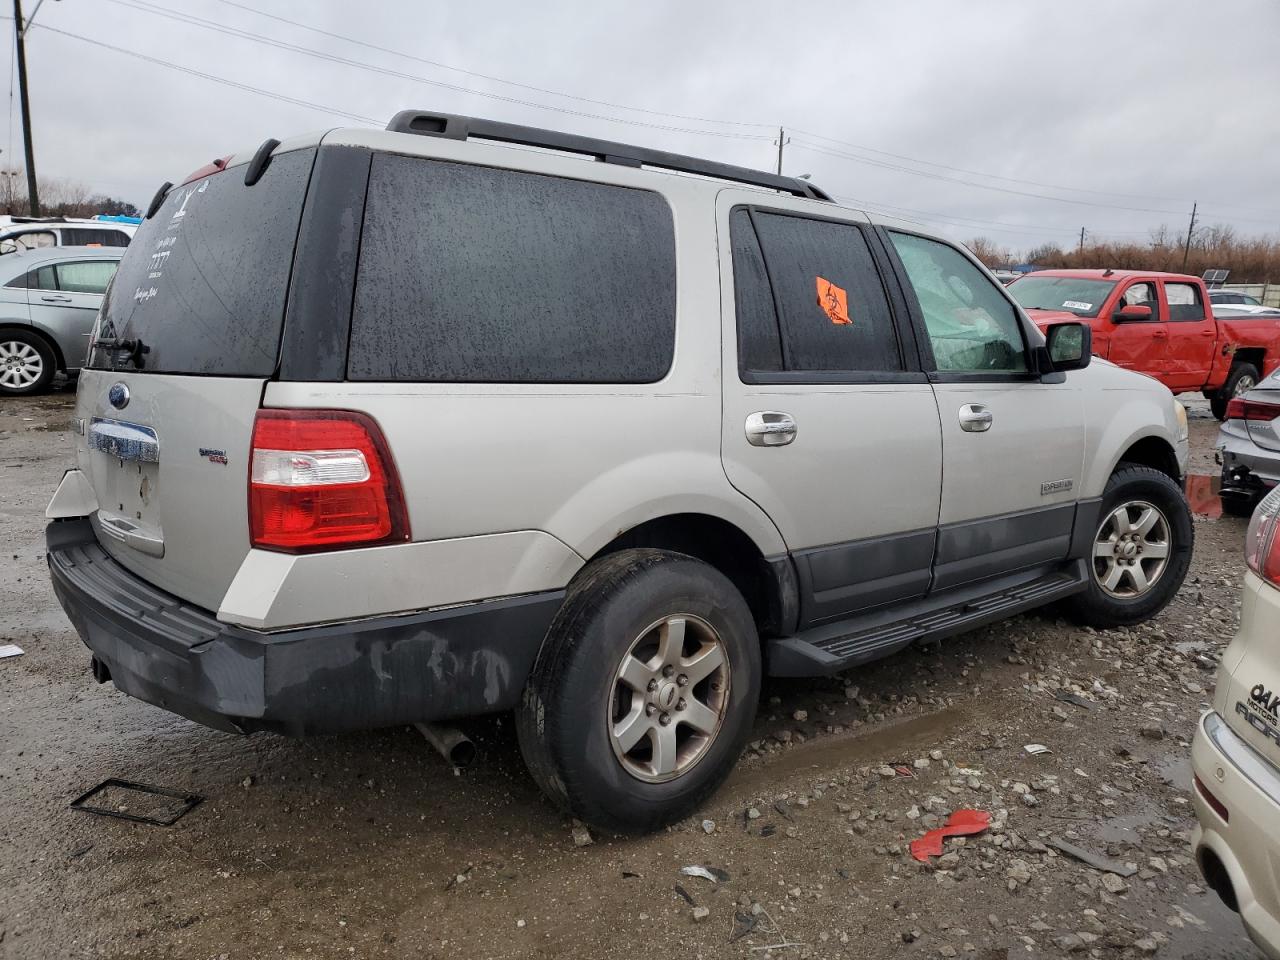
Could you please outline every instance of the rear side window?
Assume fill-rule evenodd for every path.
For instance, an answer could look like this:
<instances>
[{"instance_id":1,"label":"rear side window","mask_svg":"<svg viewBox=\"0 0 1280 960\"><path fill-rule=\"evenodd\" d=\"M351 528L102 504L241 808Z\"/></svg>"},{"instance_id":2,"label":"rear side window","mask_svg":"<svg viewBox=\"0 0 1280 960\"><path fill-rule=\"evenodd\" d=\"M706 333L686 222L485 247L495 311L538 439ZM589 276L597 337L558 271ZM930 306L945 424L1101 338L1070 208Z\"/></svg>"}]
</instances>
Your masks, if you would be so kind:
<instances>
[{"instance_id":1,"label":"rear side window","mask_svg":"<svg viewBox=\"0 0 1280 960\"><path fill-rule=\"evenodd\" d=\"M779 370L817 372L901 372L903 365L889 303L865 235L857 225L738 208L731 216L730 225L740 352L739 365L742 372Z\"/></svg>"},{"instance_id":2,"label":"rear side window","mask_svg":"<svg viewBox=\"0 0 1280 960\"><path fill-rule=\"evenodd\" d=\"M129 245L129 236L122 231L111 229L89 228L62 228L63 244L68 245L78 245L85 246L94 245L108 247L124 247Z\"/></svg>"},{"instance_id":3,"label":"rear side window","mask_svg":"<svg viewBox=\"0 0 1280 960\"><path fill-rule=\"evenodd\" d=\"M1181 321L1201 321L1206 317L1198 289L1193 284L1173 282L1166 282L1164 286L1169 310L1169 319L1174 322Z\"/></svg>"},{"instance_id":4,"label":"rear side window","mask_svg":"<svg viewBox=\"0 0 1280 960\"><path fill-rule=\"evenodd\" d=\"M658 193L508 170L382 154L373 159L363 230L348 360L348 377L354 380L513 382L654 382L665 376L673 359L676 303L674 230L670 208Z\"/></svg>"},{"instance_id":5,"label":"rear side window","mask_svg":"<svg viewBox=\"0 0 1280 960\"><path fill-rule=\"evenodd\" d=\"M108 260L59 263L56 267L57 284L59 290L70 292L94 294L103 294L115 272L118 265L117 261Z\"/></svg>"},{"instance_id":6,"label":"rear side window","mask_svg":"<svg viewBox=\"0 0 1280 960\"><path fill-rule=\"evenodd\" d=\"M256 184L246 187L243 165L172 189L158 211L142 224L125 253L105 299L95 342L115 339L139 339L150 351L140 356L141 368L150 372L265 377L276 369L286 297L302 209L315 152L314 148L275 155ZM88 366L101 369L136 369L127 353L94 346Z\"/></svg>"}]
</instances>

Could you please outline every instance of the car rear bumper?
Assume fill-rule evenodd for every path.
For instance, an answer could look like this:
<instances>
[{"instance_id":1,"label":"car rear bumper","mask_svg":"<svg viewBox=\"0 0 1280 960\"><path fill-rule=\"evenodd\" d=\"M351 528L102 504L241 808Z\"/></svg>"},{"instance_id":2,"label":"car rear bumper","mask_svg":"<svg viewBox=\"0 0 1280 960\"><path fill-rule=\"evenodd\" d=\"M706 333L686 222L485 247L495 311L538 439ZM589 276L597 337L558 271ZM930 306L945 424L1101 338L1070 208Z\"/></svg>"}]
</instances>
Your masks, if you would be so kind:
<instances>
[{"instance_id":1,"label":"car rear bumper","mask_svg":"<svg viewBox=\"0 0 1280 960\"><path fill-rule=\"evenodd\" d=\"M1277 888L1277 876L1280 869L1280 835L1275 828L1280 821L1280 772L1228 727L1219 714L1211 711L1202 717L1192 744L1192 761L1195 774L1213 796L1228 810L1226 821L1212 809L1198 790L1192 794L1199 823L1192 838L1193 850L1209 885L1238 911L1249 935L1272 960L1280 960L1280 892Z\"/></svg>"},{"instance_id":2,"label":"car rear bumper","mask_svg":"<svg viewBox=\"0 0 1280 960\"><path fill-rule=\"evenodd\" d=\"M1221 495L1252 501L1263 495L1280 482L1280 452L1265 450L1250 440L1232 435L1220 436L1218 448L1222 464Z\"/></svg>"},{"instance_id":3,"label":"car rear bumper","mask_svg":"<svg viewBox=\"0 0 1280 960\"><path fill-rule=\"evenodd\" d=\"M407 614L268 633L222 623L212 615L148 584L110 557L97 541L87 519L53 521L47 528L48 563L55 594L94 659L95 676L112 680L122 692L214 728L242 732L268 730L297 736L360 730L415 722L458 718L511 709L516 705L546 631L564 596L560 590Z\"/></svg>"}]
</instances>

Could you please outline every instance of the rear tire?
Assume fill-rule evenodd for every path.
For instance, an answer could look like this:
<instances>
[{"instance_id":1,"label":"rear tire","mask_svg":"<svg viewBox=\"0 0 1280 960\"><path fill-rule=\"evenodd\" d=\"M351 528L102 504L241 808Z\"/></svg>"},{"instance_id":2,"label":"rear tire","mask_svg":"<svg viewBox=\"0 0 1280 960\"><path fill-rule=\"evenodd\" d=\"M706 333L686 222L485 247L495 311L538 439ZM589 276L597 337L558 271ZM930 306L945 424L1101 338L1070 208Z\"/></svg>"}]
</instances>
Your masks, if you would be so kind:
<instances>
[{"instance_id":1,"label":"rear tire","mask_svg":"<svg viewBox=\"0 0 1280 960\"><path fill-rule=\"evenodd\" d=\"M516 713L517 734L526 765L543 792L564 811L596 827L620 833L642 833L687 817L721 784L735 764L750 733L761 687L761 652L755 625L745 600L729 580L711 566L682 554L650 549L629 549L605 556L589 565L575 580L544 641Z\"/></svg>"},{"instance_id":2,"label":"rear tire","mask_svg":"<svg viewBox=\"0 0 1280 960\"><path fill-rule=\"evenodd\" d=\"M1239 362L1232 365L1227 378L1222 387L1210 400L1211 411L1217 420L1225 419L1227 406L1230 400L1247 392L1257 385L1260 375L1258 369L1250 363Z\"/></svg>"},{"instance_id":3,"label":"rear tire","mask_svg":"<svg viewBox=\"0 0 1280 960\"><path fill-rule=\"evenodd\" d=\"M22 330L7 330L0 333L0 396L22 396L43 392L48 386L56 371L56 357L52 348L42 336Z\"/></svg>"},{"instance_id":4,"label":"rear tire","mask_svg":"<svg viewBox=\"0 0 1280 960\"><path fill-rule=\"evenodd\" d=\"M1191 561L1194 537L1190 511L1182 489L1168 475L1149 467L1122 463L1109 479L1102 500L1101 508L1086 560L1089 570L1086 590L1065 602L1068 612L1078 621L1094 627L1111 627L1136 624L1152 618L1170 602L1182 584Z\"/></svg>"}]
</instances>

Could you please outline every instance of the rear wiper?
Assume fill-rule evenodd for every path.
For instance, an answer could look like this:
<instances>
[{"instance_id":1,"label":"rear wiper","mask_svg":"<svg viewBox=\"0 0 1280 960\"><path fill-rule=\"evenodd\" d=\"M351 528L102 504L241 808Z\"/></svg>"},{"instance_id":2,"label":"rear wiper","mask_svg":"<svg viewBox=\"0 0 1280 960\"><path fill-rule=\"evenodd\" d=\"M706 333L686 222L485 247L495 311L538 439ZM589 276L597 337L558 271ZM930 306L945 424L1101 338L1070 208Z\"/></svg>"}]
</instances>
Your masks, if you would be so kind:
<instances>
[{"instance_id":1,"label":"rear wiper","mask_svg":"<svg viewBox=\"0 0 1280 960\"><path fill-rule=\"evenodd\" d=\"M143 343L140 338L99 338L92 340L91 349L101 348L115 353L126 352L128 360L139 369L143 368L142 356L150 352L151 348Z\"/></svg>"}]
</instances>

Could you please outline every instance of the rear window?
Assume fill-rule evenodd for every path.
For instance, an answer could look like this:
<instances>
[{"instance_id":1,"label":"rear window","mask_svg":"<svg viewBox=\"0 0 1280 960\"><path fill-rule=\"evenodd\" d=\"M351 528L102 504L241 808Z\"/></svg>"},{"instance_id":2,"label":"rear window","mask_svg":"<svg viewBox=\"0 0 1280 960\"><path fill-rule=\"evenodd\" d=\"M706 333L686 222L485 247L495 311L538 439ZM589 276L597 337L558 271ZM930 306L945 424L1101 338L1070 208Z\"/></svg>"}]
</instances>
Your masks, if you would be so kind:
<instances>
[{"instance_id":1,"label":"rear window","mask_svg":"<svg viewBox=\"0 0 1280 960\"><path fill-rule=\"evenodd\" d=\"M151 372L263 377L272 374L276 367L287 289L305 193L316 150L310 149L276 155L256 185L245 186L243 165L173 189L155 215L143 223L127 249L105 299L88 366L100 369L139 369L127 351L112 350L99 343L114 338L141 341L147 352L136 357L140 368Z\"/></svg>"},{"instance_id":2,"label":"rear window","mask_svg":"<svg viewBox=\"0 0 1280 960\"><path fill-rule=\"evenodd\" d=\"M675 251L672 212L662 196L648 191L507 170L384 154L373 159L363 230L348 361L348 378L355 380L511 382L654 382L666 375L673 357L675 324Z\"/></svg>"}]
</instances>

